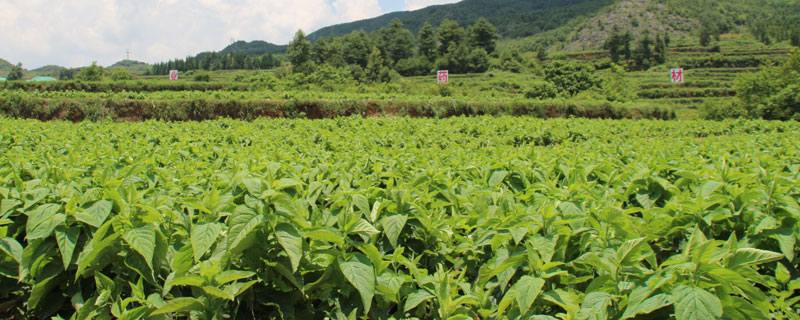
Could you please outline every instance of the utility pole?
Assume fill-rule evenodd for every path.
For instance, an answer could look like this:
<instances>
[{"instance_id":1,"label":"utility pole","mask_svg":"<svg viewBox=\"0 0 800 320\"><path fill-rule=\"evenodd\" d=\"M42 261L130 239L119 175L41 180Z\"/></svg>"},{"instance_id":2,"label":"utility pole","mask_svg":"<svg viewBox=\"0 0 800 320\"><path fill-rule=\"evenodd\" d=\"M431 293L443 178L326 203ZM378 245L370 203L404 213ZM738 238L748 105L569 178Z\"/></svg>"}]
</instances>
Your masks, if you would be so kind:
<instances>
[{"instance_id":1,"label":"utility pole","mask_svg":"<svg viewBox=\"0 0 800 320\"><path fill-rule=\"evenodd\" d=\"M126 51L126 60L130 60L130 57L131 53L129 49L127 50Z\"/></svg>"}]
</instances>

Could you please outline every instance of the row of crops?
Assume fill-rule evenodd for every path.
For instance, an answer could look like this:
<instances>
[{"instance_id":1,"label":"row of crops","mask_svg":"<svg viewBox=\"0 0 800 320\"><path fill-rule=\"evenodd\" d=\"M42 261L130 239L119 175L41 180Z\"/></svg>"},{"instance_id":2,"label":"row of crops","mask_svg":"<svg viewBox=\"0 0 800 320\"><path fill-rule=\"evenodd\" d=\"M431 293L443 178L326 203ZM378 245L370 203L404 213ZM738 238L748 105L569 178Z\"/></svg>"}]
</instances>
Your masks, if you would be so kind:
<instances>
[{"instance_id":1,"label":"row of crops","mask_svg":"<svg viewBox=\"0 0 800 320\"><path fill-rule=\"evenodd\" d=\"M229 120L176 123L48 122L0 119L0 316L9 319L511 319L796 319L800 309L800 260L796 252L800 232L800 124L756 121L692 122L569 120L540 120L524 117L425 119L357 117L315 121L279 119L244 122Z\"/></svg>"}]
</instances>

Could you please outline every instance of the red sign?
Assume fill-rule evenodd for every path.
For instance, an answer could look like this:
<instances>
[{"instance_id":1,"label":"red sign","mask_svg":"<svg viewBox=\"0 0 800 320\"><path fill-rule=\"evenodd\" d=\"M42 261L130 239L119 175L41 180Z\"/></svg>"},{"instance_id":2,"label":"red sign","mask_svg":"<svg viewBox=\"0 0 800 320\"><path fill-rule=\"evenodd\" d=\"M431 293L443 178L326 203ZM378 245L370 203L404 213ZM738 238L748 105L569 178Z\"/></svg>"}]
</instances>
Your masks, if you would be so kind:
<instances>
[{"instance_id":1,"label":"red sign","mask_svg":"<svg viewBox=\"0 0 800 320\"><path fill-rule=\"evenodd\" d=\"M177 81L178 79L178 71L176 70L170 70L169 73L169 77L171 81Z\"/></svg>"},{"instance_id":2,"label":"red sign","mask_svg":"<svg viewBox=\"0 0 800 320\"><path fill-rule=\"evenodd\" d=\"M684 73L684 69L682 68L678 68L674 69L671 69L671 79L672 83L684 83L684 78L685 80Z\"/></svg>"},{"instance_id":3,"label":"red sign","mask_svg":"<svg viewBox=\"0 0 800 320\"><path fill-rule=\"evenodd\" d=\"M439 69L437 78L439 84L448 84L449 80L449 74L448 70L440 70Z\"/></svg>"}]
</instances>

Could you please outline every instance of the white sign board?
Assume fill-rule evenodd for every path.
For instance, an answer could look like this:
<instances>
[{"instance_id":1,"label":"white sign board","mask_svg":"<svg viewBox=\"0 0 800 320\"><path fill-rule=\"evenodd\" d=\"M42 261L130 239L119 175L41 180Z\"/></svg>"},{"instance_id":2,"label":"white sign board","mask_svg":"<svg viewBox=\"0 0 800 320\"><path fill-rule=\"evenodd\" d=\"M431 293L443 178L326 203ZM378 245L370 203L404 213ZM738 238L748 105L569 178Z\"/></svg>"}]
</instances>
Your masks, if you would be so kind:
<instances>
[{"instance_id":1,"label":"white sign board","mask_svg":"<svg viewBox=\"0 0 800 320\"><path fill-rule=\"evenodd\" d=\"M178 80L178 71L176 70L170 70L169 73L169 77L171 81L175 81Z\"/></svg>"},{"instance_id":2,"label":"white sign board","mask_svg":"<svg viewBox=\"0 0 800 320\"><path fill-rule=\"evenodd\" d=\"M449 71L447 70L439 70L437 75L437 79L439 84L448 84L449 80Z\"/></svg>"},{"instance_id":3,"label":"white sign board","mask_svg":"<svg viewBox=\"0 0 800 320\"><path fill-rule=\"evenodd\" d=\"M677 68L675 69L671 69L670 73L671 77L671 82L677 84L685 83L684 82L685 78L684 69L682 68Z\"/></svg>"}]
</instances>

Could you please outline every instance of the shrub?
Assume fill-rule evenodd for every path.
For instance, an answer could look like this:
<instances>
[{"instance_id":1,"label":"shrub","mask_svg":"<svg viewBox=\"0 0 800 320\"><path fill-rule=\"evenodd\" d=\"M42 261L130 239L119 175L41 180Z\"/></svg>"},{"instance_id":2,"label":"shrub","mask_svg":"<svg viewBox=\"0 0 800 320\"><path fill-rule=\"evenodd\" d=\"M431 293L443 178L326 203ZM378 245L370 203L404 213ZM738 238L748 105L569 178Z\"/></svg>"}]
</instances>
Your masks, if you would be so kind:
<instances>
[{"instance_id":1,"label":"shrub","mask_svg":"<svg viewBox=\"0 0 800 320\"><path fill-rule=\"evenodd\" d=\"M398 73L404 76L414 76L425 75L430 74L433 68L432 64L425 58L421 56L415 56L410 58L400 60L396 65L395 68Z\"/></svg>"},{"instance_id":2,"label":"shrub","mask_svg":"<svg viewBox=\"0 0 800 320\"><path fill-rule=\"evenodd\" d=\"M199 73L195 73L192 77L193 81L200 82L210 82L211 80L210 75L207 73L201 72L197 72Z\"/></svg>"},{"instance_id":3,"label":"shrub","mask_svg":"<svg viewBox=\"0 0 800 320\"><path fill-rule=\"evenodd\" d=\"M119 81L132 80L133 78L132 76L127 69L121 68L116 68L111 71L110 78L115 81Z\"/></svg>"},{"instance_id":4,"label":"shrub","mask_svg":"<svg viewBox=\"0 0 800 320\"><path fill-rule=\"evenodd\" d=\"M532 84L529 90L525 94L526 98L531 99L536 99L540 100L545 99L551 99L557 97L558 93L556 86L549 82L543 81L537 81Z\"/></svg>"},{"instance_id":5,"label":"shrub","mask_svg":"<svg viewBox=\"0 0 800 320\"><path fill-rule=\"evenodd\" d=\"M736 79L735 88L737 95L736 107L746 110L746 116L752 118L758 118L774 120L800 120L800 51L795 50L781 67L764 69L755 73L743 75Z\"/></svg>"},{"instance_id":6,"label":"shrub","mask_svg":"<svg viewBox=\"0 0 800 320\"><path fill-rule=\"evenodd\" d=\"M593 66L584 63L560 61L555 61L545 67L545 79L555 85L559 92L566 95L574 96L583 91L598 87L601 83L594 73L595 70Z\"/></svg>"},{"instance_id":7,"label":"shrub","mask_svg":"<svg viewBox=\"0 0 800 320\"><path fill-rule=\"evenodd\" d=\"M104 73L104 69L100 66L99 67L95 61L90 66L82 68L78 73L76 77L78 80L85 81L102 81Z\"/></svg>"}]
</instances>

